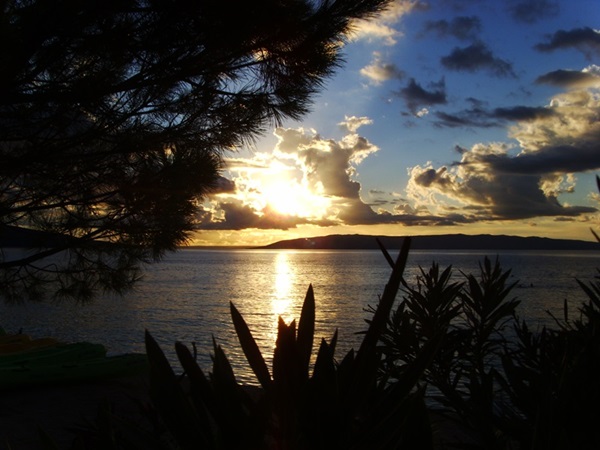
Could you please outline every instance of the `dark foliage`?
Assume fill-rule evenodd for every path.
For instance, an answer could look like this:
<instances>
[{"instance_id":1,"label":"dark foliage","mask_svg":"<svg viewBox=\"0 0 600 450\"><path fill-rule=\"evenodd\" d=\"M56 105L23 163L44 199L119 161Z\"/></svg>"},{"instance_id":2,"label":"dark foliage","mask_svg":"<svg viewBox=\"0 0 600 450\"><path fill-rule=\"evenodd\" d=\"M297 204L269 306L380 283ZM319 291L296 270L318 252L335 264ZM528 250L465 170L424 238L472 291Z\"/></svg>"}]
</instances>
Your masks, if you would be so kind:
<instances>
[{"instance_id":1,"label":"dark foliage","mask_svg":"<svg viewBox=\"0 0 600 450\"><path fill-rule=\"evenodd\" d=\"M350 351L338 364L334 357L337 340L337 331L329 342L323 339L320 344L311 375L310 366L314 334L315 302L312 287L308 288L299 323L286 324L280 319L272 370L268 368L249 329L240 313L231 305L232 318L242 349L261 386L253 392L238 383L223 349L215 343L212 374L205 376L184 344L176 343L176 350L189 382L189 392L184 389L150 334L145 335L151 370L151 381L155 403L179 448L270 449L361 449L432 448L432 439L422 391L415 386L435 353L437 344L434 340L425 345L400 376L391 383L377 379L380 357L377 351L377 342L384 328L398 289L408 254L410 239L406 240L358 352Z\"/></svg>"},{"instance_id":2,"label":"dark foliage","mask_svg":"<svg viewBox=\"0 0 600 450\"><path fill-rule=\"evenodd\" d=\"M494 266L486 257L479 278L464 274L465 282L453 281L451 267L441 271L435 262L429 271L422 270L414 288L405 283L405 297L393 313L381 340L381 349L384 356L381 374L384 379L396 378L430 340L444 335L432 363L424 373L421 382L427 386L427 404L430 409L441 414L461 432L460 438L445 443L453 448L505 449L591 449L600 446L600 436L595 425L600 419L596 406L600 398L600 281L587 284L578 282L590 300L581 307L579 318L570 320L566 302L563 318L556 318L556 327L532 331L526 322L518 318L515 311L518 301L509 297L512 286L506 285L510 271L502 271L498 262Z\"/></svg>"}]
</instances>

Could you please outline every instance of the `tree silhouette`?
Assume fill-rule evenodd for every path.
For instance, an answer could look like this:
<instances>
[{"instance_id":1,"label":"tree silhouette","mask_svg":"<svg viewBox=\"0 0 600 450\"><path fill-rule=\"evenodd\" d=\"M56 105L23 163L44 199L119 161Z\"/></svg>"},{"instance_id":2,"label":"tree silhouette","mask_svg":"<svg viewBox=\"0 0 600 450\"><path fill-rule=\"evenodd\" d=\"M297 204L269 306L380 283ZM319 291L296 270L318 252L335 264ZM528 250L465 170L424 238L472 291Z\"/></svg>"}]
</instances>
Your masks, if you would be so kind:
<instances>
[{"instance_id":1,"label":"tree silhouette","mask_svg":"<svg viewBox=\"0 0 600 450\"><path fill-rule=\"evenodd\" d=\"M197 204L216 186L224 152L249 141L286 118L298 118L307 112L311 97L340 64L340 52L354 19L368 18L385 7L387 0L264 0L237 2L218 0L117 0L90 1L60 0L6 0L0 6L0 141L0 242L17 228L48 233L37 251L16 258L3 249L0 261L0 295L9 300L41 298L50 293L55 297L91 298L98 289L121 292L131 287L139 275L140 263L154 261L185 241L193 227Z\"/></svg>"}]
</instances>

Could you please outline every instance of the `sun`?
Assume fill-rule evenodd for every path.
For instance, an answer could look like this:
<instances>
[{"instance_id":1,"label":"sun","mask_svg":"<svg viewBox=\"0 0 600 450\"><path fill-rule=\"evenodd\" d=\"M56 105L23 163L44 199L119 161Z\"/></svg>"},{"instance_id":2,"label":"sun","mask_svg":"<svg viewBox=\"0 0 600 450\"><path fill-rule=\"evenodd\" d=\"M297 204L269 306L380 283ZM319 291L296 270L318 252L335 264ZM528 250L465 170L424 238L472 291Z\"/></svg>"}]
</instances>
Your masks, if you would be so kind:
<instances>
[{"instance_id":1,"label":"sun","mask_svg":"<svg viewBox=\"0 0 600 450\"><path fill-rule=\"evenodd\" d=\"M263 185L262 192L265 201L268 206L280 214L301 217L307 217L315 215L308 197L312 196L305 188L298 183L292 180L274 180Z\"/></svg>"},{"instance_id":2,"label":"sun","mask_svg":"<svg viewBox=\"0 0 600 450\"><path fill-rule=\"evenodd\" d=\"M310 218L322 218L325 214L328 208L329 200L317 193L311 191L307 185L300 180L292 176L289 170L274 171L262 179L260 183L261 202L266 207L282 215Z\"/></svg>"}]
</instances>

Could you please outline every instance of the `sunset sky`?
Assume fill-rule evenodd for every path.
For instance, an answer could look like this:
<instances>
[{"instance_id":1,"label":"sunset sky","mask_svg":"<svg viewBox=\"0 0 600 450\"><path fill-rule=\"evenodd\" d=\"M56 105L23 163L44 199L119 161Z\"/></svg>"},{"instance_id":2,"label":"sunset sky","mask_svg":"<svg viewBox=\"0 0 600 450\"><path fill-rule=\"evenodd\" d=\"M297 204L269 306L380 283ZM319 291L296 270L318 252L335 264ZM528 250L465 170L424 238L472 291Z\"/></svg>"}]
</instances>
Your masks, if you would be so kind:
<instances>
[{"instance_id":1,"label":"sunset sky","mask_svg":"<svg viewBox=\"0 0 600 450\"><path fill-rule=\"evenodd\" d=\"M448 0L416 1L400 0L376 20L360 24L344 50L345 63L315 99L312 112L300 122L291 121L265 135L252 146L228 153L219 190L204 203L198 216L198 231L191 243L199 245L261 245L283 239L338 234L410 235L455 233L476 234L503 234L593 240L590 228L600 230L599 201L594 175L600 172L600 3L596 0Z\"/></svg>"}]
</instances>

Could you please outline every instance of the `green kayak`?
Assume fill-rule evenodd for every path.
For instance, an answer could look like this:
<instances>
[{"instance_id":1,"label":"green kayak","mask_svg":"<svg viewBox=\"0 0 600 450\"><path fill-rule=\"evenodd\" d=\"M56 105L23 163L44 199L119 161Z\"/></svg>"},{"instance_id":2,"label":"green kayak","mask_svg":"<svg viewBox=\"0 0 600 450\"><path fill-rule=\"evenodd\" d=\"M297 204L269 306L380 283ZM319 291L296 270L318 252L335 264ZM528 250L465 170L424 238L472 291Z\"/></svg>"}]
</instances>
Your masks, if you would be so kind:
<instances>
[{"instance_id":1,"label":"green kayak","mask_svg":"<svg viewBox=\"0 0 600 450\"><path fill-rule=\"evenodd\" d=\"M121 355L87 358L77 361L73 360L60 362L52 361L48 358L47 363L26 364L18 365L0 366L0 389L6 389L18 387L62 383L68 383L86 381L95 381L110 378L126 376L147 372L148 362L145 354L130 353Z\"/></svg>"},{"instance_id":2,"label":"green kayak","mask_svg":"<svg viewBox=\"0 0 600 450\"><path fill-rule=\"evenodd\" d=\"M107 350L102 344L98 344L86 342L76 342L78 343L59 344L49 347L29 350L27 351L3 355L0 356L0 369L15 366L21 367L26 366L33 366L49 364L56 364L73 361L79 361L106 356Z\"/></svg>"}]
</instances>

